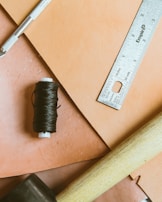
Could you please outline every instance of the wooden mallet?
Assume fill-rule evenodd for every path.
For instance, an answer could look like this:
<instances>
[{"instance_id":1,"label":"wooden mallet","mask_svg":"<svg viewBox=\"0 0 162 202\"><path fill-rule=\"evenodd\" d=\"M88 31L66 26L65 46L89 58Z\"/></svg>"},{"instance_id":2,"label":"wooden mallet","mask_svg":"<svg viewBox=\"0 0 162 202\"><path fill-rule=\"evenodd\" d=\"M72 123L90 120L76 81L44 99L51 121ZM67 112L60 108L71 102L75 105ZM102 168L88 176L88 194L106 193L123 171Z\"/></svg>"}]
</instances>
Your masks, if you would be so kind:
<instances>
[{"instance_id":1,"label":"wooden mallet","mask_svg":"<svg viewBox=\"0 0 162 202\"><path fill-rule=\"evenodd\" d=\"M39 183L39 179L35 176L33 176L34 181L26 180L26 184L30 184L24 188L23 195L23 202L37 202L35 201L44 202L49 202L53 201L60 202L91 202L103 193L112 187L126 177L135 170L150 160L157 155L162 151L162 113L160 113L141 128L134 133L128 138L106 155L79 177L70 184L60 193L55 198L42 183L43 182ZM28 186L31 192L28 196L24 196ZM9 198L5 197L1 202L9 202ZM32 200L31 193L37 196L34 200ZM19 196L18 194L16 200L18 202L19 202L18 198ZM11 193L13 200L13 195L17 196ZM22 202L22 197L20 201Z\"/></svg>"},{"instance_id":2,"label":"wooden mallet","mask_svg":"<svg viewBox=\"0 0 162 202\"><path fill-rule=\"evenodd\" d=\"M135 170L150 160L162 151L162 112L155 117L155 118L150 121L124 141L95 164L82 175L74 181L64 190L56 197L56 202L91 202L103 193L112 187L120 181L126 177Z\"/></svg>"}]
</instances>

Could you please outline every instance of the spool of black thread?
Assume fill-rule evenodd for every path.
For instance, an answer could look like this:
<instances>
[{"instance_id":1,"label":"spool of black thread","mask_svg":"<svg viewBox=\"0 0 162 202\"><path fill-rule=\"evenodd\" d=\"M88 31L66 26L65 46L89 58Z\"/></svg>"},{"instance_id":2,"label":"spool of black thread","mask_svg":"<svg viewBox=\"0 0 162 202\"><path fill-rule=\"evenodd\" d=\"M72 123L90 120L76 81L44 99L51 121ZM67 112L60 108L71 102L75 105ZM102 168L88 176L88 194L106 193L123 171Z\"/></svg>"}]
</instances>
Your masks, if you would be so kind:
<instances>
[{"instance_id":1,"label":"spool of black thread","mask_svg":"<svg viewBox=\"0 0 162 202\"><path fill-rule=\"evenodd\" d=\"M58 99L57 94L58 88L58 84L54 82L53 81L51 78L43 78L42 80L37 83L36 84L34 91L34 101L33 103L34 111L33 128L35 132L39 132L38 133L39 138L49 138L51 137L51 133L56 132L57 111L57 103Z\"/></svg>"}]
</instances>

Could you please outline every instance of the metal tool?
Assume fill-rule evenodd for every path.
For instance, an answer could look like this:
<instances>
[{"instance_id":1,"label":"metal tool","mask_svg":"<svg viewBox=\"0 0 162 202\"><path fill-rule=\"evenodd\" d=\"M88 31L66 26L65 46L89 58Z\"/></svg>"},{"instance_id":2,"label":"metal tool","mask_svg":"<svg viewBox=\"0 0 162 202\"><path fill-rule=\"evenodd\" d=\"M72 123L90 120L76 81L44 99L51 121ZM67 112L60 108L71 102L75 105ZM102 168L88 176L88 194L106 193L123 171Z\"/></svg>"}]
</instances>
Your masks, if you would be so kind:
<instances>
[{"instance_id":1,"label":"metal tool","mask_svg":"<svg viewBox=\"0 0 162 202\"><path fill-rule=\"evenodd\" d=\"M23 34L26 28L30 25L32 21L36 19L46 7L51 1L52 0L41 0L37 5L32 11L24 20L12 34L2 46L1 45L0 52L0 58L2 55L3 57L5 53L13 46L20 36L21 35Z\"/></svg>"},{"instance_id":2,"label":"metal tool","mask_svg":"<svg viewBox=\"0 0 162 202\"><path fill-rule=\"evenodd\" d=\"M138 68L140 64L155 30L160 19L162 14L162 0L143 0L132 24L130 28L123 44L109 74L99 95L96 101L98 101L115 109L120 109L122 105L130 87L135 76ZM116 90L113 89L116 84L118 86Z\"/></svg>"},{"instance_id":3,"label":"metal tool","mask_svg":"<svg viewBox=\"0 0 162 202\"><path fill-rule=\"evenodd\" d=\"M140 202L153 202L148 198L145 199Z\"/></svg>"},{"instance_id":4,"label":"metal tool","mask_svg":"<svg viewBox=\"0 0 162 202\"><path fill-rule=\"evenodd\" d=\"M25 180L20 183L12 190L0 200L2 202L8 202L12 201L19 202L55 202L54 197L55 197L53 191L50 189L48 187L37 175L33 174L30 174Z\"/></svg>"}]
</instances>

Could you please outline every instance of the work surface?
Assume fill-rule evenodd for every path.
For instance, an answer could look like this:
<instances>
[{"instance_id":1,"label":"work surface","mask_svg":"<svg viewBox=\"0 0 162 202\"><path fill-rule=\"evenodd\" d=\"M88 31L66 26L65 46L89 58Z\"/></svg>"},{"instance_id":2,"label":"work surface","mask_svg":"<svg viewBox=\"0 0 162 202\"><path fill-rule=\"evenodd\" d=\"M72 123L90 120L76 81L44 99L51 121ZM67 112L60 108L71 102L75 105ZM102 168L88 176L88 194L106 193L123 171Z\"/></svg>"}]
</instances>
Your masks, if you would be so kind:
<instances>
[{"instance_id":1,"label":"work surface","mask_svg":"<svg viewBox=\"0 0 162 202\"><path fill-rule=\"evenodd\" d=\"M25 37L22 37L5 59L1 59L0 64L3 71L1 71L1 80L3 87L3 97L1 97L1 106L4 106L0 113L9 113L9 117L4 115L5 119L1 119L1 130L6 126L4 132L3 141L1 141L1 172L0 186L0 197L5 195L29 174L21 175L24 173L28 173L60 166L67 164L92 158L95 158L108 150L104 143L100 140L93 130L89 127L77 110L71 103L69 99L64 99L65 95L59 90L59 102L62 106L59 110L59 120L62 113L64 114L65 118L70 114L75 120L75 126L82 134L82 139L87 139L83 146L81 142L73 139L78 150L80 146L82 150L86 150L86 144L88 144L88 152L82 152L82 156L76 155L77 159L75 159L67 152L65 152L65 147L61 145L59 150L55 143L59 141L57 138L57 134L54 134L54 138L46 141L37 139L37 134L34 133L32 127L32 110L30 101L34 83L43 76L52 76L47 67L40 58L39 62L37 54ZM50 170L37 173L38 176L52 189L57 193L63 189L67 184L90 166L95 161L86 161L88 162L79 163ZM96 202L110 200L115 202L120 199L120 201L141 201L145 196L144 194L136 184L136 181L132 181L129 177L96 200ZM0 15L1 21L1 25L4 29L0 32L1 36L1 42L13 27L13 25L4 11L1 9ZM66 133L70 130L69 134L73 134L70 125L66 127ZM46 153L42 156L39 152L45 149ZM71 157L66 160L66 157L62 155L64 153ZM75 149L71 146L69 152L73 152ZM11 123L13 121L9 128L6 125L7 122ZM51 152L48 151L48 147L53 147ZM60 161L56 161L56 156L59 157ZM62 134L58 133L61 139L63 136ZM95 148L91 150L90 144ZM29 102L24 102L25 97ZM59 122L56 129L59 130ZM64 140L67 145L67 141L64 138ZM23 114L29 115L24 117ZM47 164L48 158L50 163ZM12 148L8 145L12 144ZM6 97L9 100L6 102ZM65 126L65 121L61 119L63 121ZM52 156L50 158L50 152ZM125 191L129 189L129 192Z\"/></svg>"},{"instance_id":2,"label":"work surface","mask_svg":"<svg viewBox=\"0 0 162 202\"><path fill-rule=\"evenodd\" d=\"M92 159L101 156L108 151L108 148L98 135L87 122L79 112L65 92L60 87L59 94L61 108L59 109L58 134L52 138L52 142L44 140L38 142L37 138L33 139L33 134L31 126L32 112L31 102L25 101L30 98L34 84L42 77L49 76L55 77L49 70L50 67L43 62L28 40L23 36L14 47L1 62L1 68L3 69L1 83L5 87L2 93L9 96L8 102L10 107L2 108L5 115L10 108L10 119L7 117L3 118L2 124L2 128L6 128L7 131L6 139L1 135L3 144L1 148L6 152L6 146L10 141L11 137L14 137L18 149L16 150L12 146L10 151L6 153L7 158L4 158L1 171L1 177L10 176L33 172L48 169L65 165L84 160ZM154 84L156 88L156 91L152 90L150 81L153 79L153 74L146 76L144 83L142 70L138 78L144 89L148 83L150 87L149 98L147 104L149 107L150 111L144 110L143 118L137 121L135 125L131 122L132 126L127 130L130 132L142 125L151 115L159 111L161 106L161 95L157 96L161 89L159 85L161 82L161 71L159 66L161 58L158 51L153 54L152 49L155 48L160 36L158 31L148 55L146 56L149 58L153 57L157 58L156 69L156 74L158 78ZM145 168L136 172L131 176L136 177L142 173L141 186L146 188L148 194L153 193L151 196L158 202L158 200L156 200L158 188L152 192L149 180L151 180L153 188L157 186L156 182L160 184L161 182L161 176L156 165L162 161L160 156L149 165L146 165ZM39 174L52 188L56 187L59 189L62 179L68 182L69 178L71 178L69 172L73 172L77 166L78 172L84 168L83 164L79 164L72 166L66 167L45 172ZM99 201L105 201L109 199L104 197L114 196L114 193L121 193L124 202L130 197L132 201L135 196L135 200L139 201L138 197L143 198L143 195L130 179L127 179L122 182L106 196L103 196ZM14 28L16 26L11 23L7 14L1 10L1 17L1 22L4 29L1 32L1 41L4 41ZM139 116L141 108L139 102L138 91L134 85L136 96L136 113L131 115L132 119ZM31 145L36 146L27 154L30 156L23 156L22 152L27 145L28 149ZM131 187L133 194L128 196L123 190L128 186ZM112 147L123 137L119 137L119 140L114 136L110 145ZM154 178L153 173L150 169L150 166L157 173L156 179ZM60 128L62 128L62 121L66 126L60 135ZM3 103L8 106L4 96L1 96L2 102ZM36 27L31 28L29 34L32 36L33 31L37 29ZM8 183L11 179L4 179L0 182ZM53 184L58 173L62 177L56 179L56 184ZM21 100L22 95L23 97L23 106L18 104ZM34 150L36 153L35 160L32 160L33 155ZM126 115L130 116L129 110L126 110L125 116ZM135 10L138 6L140 1L137 0ZM70 126L73 121L74 119L76 124L70 127ZM10 128L6 127L6 123L10 123ZM15 160L19 160L19 164L14 164ZM46 149L49 145L53 149L47 150ZM12 178L16 181L22 177ZM145 68L149 61L145 60ZM159 45L157 50L161 49L161 45ZM16 141L18 137L22 142ZM73 143L68 144L73 138ZM13 134L12 126L15 129ZM13 158L11 162L9 156ZM46 154L49 157L46 160ZM139 97L142 99L143 94ZM1 2L5 5L5 1ZM20 57L22 62L24 63L20 63ZM51 176L55 177L51 180ZM113 54L116 54L115 49ZM21 146L23 141L24 146ZM17 120L17 122L13 121L11 120ZM12 90L10 87L12 84ZM131 101L131 98L127 103ZM103 135L103 139L106 140ZM13 173L13 167L15 170ZM133 17L134 12L132 12ZM24 127L24 122L26 123ZM136 195L136 190L138 194Z\"/></svg>"}]
</instances>

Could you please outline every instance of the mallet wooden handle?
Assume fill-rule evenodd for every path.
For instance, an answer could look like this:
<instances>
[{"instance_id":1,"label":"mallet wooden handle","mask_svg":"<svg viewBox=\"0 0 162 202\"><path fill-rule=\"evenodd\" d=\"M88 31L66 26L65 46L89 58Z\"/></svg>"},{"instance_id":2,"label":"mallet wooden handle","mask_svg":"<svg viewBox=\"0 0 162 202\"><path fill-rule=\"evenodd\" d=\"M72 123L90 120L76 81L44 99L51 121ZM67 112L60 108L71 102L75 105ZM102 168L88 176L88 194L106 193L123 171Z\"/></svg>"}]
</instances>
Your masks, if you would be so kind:
<instances>
[{"instance_id":1,"label":"mallet wooden handle","mask_svg":"<svg viewBox=\"0 0 162 202\"><path fill-rule=\"evenodd\" d=\"M126 177L136 169L144 164L155 156L162 151L162 112L156 116L156 117L141 128L132 135L113 150L106 155L93 166L89 169L82 175L73 182L62 192L58 195L56 197L57 202L91 202L107 190Z\"/></svg>"}]
</instances>

